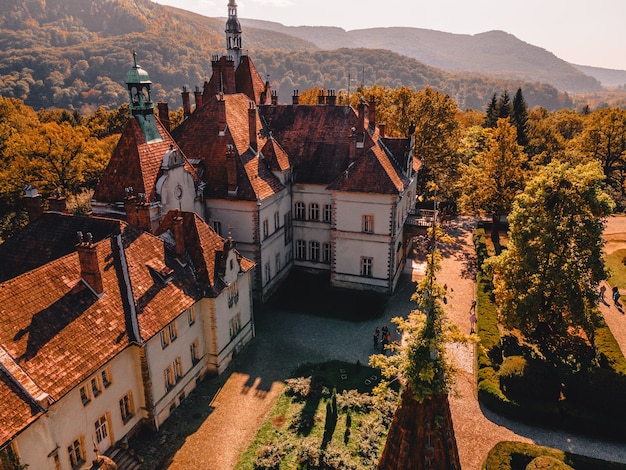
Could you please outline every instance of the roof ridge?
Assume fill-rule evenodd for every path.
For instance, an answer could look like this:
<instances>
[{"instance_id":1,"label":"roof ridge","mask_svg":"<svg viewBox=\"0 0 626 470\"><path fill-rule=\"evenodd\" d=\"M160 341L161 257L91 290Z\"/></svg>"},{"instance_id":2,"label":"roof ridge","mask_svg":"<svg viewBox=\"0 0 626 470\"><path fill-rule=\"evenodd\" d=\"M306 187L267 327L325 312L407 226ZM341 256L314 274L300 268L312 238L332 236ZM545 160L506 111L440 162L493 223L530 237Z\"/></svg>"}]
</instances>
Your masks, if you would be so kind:
<instances>
[{"instance_id":1,"label":"roof ridge","mask_svg":"<svg viewBox=\"0 0 626 470\"><path fill-rule=\"evenodd\" d=\"M1 344L0 347L0 368L18 387L30 400L42 410L46 410L50 402L51 398L49 394L43 390L13 358L4 348Z\"/></svg>"}]
</instances>

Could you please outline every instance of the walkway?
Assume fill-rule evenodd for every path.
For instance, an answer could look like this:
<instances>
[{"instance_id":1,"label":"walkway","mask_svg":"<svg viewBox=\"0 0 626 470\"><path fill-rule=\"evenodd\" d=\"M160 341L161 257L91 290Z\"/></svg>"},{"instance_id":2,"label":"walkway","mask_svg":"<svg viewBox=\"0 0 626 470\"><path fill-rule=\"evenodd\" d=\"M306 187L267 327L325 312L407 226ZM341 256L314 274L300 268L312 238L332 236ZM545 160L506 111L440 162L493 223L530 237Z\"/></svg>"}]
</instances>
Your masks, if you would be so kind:
<instances>
[{"instance_id":1,"label":"walkway","mask_svg":"<svg viewBox=\"0 0 626 470\"><path fill-rule=\"evenodd\" d=\"M383 318L360 323L352 323L280 311L256 311L257 338L223 375L199 386L201 393L199 399L166 422L159 441L163 452L172 456L168 469L177 470L199 469L214 470L231 470L250 443L283 387L282 381L298 364L336 359L366 364L372 352L371 337L375 327L386 323L391 327L390 318L407 314L413 306L409 299L414 290L419 264L402 277L401 284L388 304ZM450 400L457 443L463 470L478 470L489 451L500 440L531 442L608 460L626 463L626 446L607 443L577 436L534 428L504 419L481 408L476 399L473 347L457 347L454 354L460 369L455 388ZM443 265L438 280L448 286L446 310L449 320L458 324L463 331L469 331L469 310L474 294L474 263L471 233L473 220L461 218L453 221L447 228L457 243L444 249ZM617 327L626 337L626 318L613 309L612 314L618 322ZM622 343L626 345L626 338L616 335Z\"/></svg>"}]
</instances>

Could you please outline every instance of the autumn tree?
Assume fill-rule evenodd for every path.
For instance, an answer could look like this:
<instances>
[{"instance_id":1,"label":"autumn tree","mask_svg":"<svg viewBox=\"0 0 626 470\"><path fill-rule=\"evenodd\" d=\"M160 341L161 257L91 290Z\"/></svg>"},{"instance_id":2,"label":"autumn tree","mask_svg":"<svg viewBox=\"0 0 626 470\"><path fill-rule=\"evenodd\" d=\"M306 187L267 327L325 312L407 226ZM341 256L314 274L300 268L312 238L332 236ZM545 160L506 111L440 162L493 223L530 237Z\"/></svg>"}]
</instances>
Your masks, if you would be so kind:
<instances>
[{"instance_id":1,"label":"autumn tree","mask_svg":"<svg viewBox=\"0 0 626 470\"><path fill-rule=\"evenodd\" d=\"M585 157L599 161L602 167L607 183L612 189L612 194L622 208L626 205L626 192L624 185L626 174L626 110L615 108L608 108L595 111L586 117L583 131L574 139L570 143L569 148L573 151L581 152Z\"/></svg>"},{"instance_id":2,"label":"autumn tree","mask_svg":"<svg viewBox=\"0 0 626 470\"><path fill-rule=\"evenodd\" d=\"M507 215L515 198L524 188L525 174L524 166L527 160L526 154L518 143L515 129L508 119L499 119L497 127L492 130L488 130L491 134L484 150L477 153L467 165L463 165L459 185L460 195L459 202L462 211L468 214L477 214L486 213L492 216L492 239L498 250L500 246L499 240L500 222L502 217Z\"/></svg>"},{"instance_id":3,"label":"autumn tree","mask_svg":"<svg viewBox=\"0 0 626 470\"><path fill-rule=\"evenodd\" d=\"M493 271L494 292L501 322L509 329L516 329L539 345L545 342L554 343L554 337L567 338L571 333L575 336L582 332L593 343L593 323L597 310L597 285L606 275L602 254L602 233L605 219L613 207L612 199L602 190L604 177L600 164L594 162L579 166L573 166L566 163L552 162L539 172L516 199L509 217L510 227L508 249L486 263Z\"/></svg>"}]
</instances>

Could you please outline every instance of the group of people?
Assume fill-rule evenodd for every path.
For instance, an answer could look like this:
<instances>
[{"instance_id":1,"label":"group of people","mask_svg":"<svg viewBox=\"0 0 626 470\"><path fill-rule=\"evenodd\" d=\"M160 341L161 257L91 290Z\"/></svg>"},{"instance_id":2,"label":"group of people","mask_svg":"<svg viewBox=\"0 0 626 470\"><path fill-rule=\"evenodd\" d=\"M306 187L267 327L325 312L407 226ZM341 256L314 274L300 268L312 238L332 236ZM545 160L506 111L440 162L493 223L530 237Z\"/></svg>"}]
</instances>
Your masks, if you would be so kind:
<instances>
[{"instance_id":1,"label":"group of people","mask_svg":"<svg viewBox=\"0 0 626 470\"><path fill-rule=\"evenodd\" d=\"M382 345L381 350L384 352L387 345L391 343L391 335L386 325L382 326L382 330L376 327L373 340L374 340L374 348L377 352L378 350L379 341ZM382 332L382 337L381 335Z\"/></svg>"}]
</instances>

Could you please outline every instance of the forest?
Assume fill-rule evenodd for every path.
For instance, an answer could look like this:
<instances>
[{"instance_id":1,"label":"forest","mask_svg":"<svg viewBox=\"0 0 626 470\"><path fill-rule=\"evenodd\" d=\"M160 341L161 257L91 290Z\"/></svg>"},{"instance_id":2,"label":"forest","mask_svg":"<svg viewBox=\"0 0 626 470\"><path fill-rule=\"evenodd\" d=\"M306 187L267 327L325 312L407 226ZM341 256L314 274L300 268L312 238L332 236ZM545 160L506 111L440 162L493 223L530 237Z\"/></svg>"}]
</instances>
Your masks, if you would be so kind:
<instances>
[{"instance_id":1,"label":"forest","mask_svg":"<svg viewBox=\"0 0 626 470\"><path fill-rule=\"evenodd\" d=\"M626 207L624 184L626 176L626 110L614 108L551 111L543 107L528 107L522 88L511 95L505 88L482 104L482 111L461 109L452 97L430 87L417 91L407 86L393 87L377 85L373 87L358 87L349 95L339 92L338 102L355 106L362 97L368 101L372 97L377 103L377 121L386 123L388 136L405 136L412 122L416 127L414 153L424 163L419 175L420 189L425 195L434 184L437 188L440 200L466 213L504 215L529 178L541 168L554 161L574 164L597 162L603 170L606 189L621 211ZM129 109L127 103L112 111L100 106L94 113L82 114L76 110L35 110L19 99L1 97L0 105L0 239L6 238L26 222L23 200L23 188L34 185L46 198L59 189L67 198L70 209L76 214L89 211L88 201L129 117ZM300 94L300 104L316 103L319 89L313 88ZM181 108L170 113L173 125L182 121Z\"/></svg>"}]
</instances>

